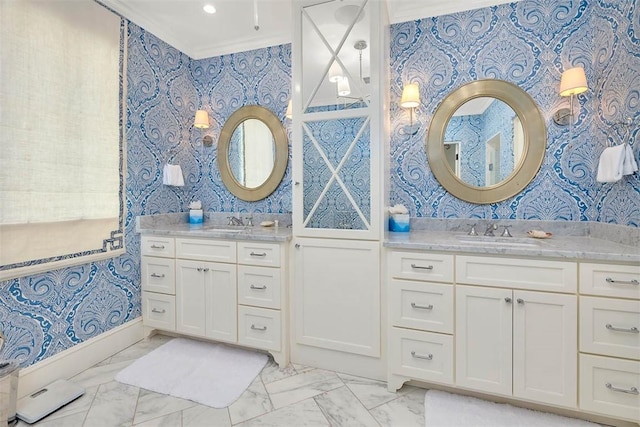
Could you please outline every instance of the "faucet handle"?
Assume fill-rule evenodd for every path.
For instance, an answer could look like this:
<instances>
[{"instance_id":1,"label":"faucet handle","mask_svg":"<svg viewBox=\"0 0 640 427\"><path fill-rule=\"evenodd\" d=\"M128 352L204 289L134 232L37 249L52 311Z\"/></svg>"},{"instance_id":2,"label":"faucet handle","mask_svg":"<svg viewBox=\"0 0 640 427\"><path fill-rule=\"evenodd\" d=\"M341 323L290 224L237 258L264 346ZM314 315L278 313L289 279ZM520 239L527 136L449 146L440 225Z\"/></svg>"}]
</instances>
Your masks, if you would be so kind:
<instances>
[{"instance_id":1,"label":"faucet handle","mask_svg":"<svg viewBox=\"0 0 640 427\"><path fill-rule=\"evenodd\" d=\"M246 226L253 226L253 216L251 215L246 217L245 218L246 222L247 220Z\"/></svg>"},{"instance_id":2,"label":"faucet handle","mask_svg":"<svg viewBox=\"0 0 640 427\"><path fill-rule=\"evenodd\" d=\"M227 218L228 220L228 224L226 225L233 225L233 218L232 216L228 216Z\"/></svg>"},{"instance_id":3,"label":"faucet handle","mask_svg":"<svg viewBox=\"0 0 640 427\"><path fill-rule=\"evenodd\" d=\"M470 225L470 232L469 230L468 235L473 236L477 236L478 234L475 227L476 227L477 224L473 223L475 224Z\"/></svg>"},{"instance_id":4,"label":"faucet handle","mask_svg":"<svg viewBox=\"0 0 640 427\"><path fill-rule=\"evenodd\" d=\"M509 227L510 229L511 225L503 225L504 229L501 235L503 237L512 237L511 232L510 234Z\"/></svg>"}]
</instances>

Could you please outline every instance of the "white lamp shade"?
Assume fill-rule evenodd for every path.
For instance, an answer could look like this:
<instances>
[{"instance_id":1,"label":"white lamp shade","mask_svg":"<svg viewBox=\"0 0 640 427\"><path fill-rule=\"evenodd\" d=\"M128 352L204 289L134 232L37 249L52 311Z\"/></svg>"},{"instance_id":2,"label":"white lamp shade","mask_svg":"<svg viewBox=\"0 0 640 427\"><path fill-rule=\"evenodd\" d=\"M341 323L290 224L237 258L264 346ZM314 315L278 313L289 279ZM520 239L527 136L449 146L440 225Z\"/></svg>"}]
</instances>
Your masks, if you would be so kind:
<instances>
[{"instance_id":1,"label":"white lamp shade","mask_svg":"<svg viewBox=\"0 0 640 427\"><path fill-rule=\"evenodd\" d=\"M419 87L417 83L411 83L404 86L400 102L400 106L404 108L414 108L420 106L420 98Z\"/></svg>"},{"instance_id":2,"label":"white lamp shade","mask_svg":"<svg viewBox=\"0 0 640 427\"><path fill-rule=\"evenodd\" d=\"M285 118L291 119L292 117L292 102L293 101L289 100L285 115L287 117Z\"/></svg>"},{"instance_id":3,"label":"white lamp shade","mask_svg":"<svg viewBox=\"0 0 640 427\"><path fill-rule=\"evenodd\" d=\"M339 97L340 96L347 96L351 93L350 91L350 87L349 82L347 78L344 78L339 81L338 80L337 88Z\"/></svg>"},{"instance_id":4,"label":"white lamp shade","mask_svg":"<svg viewBox=\"0 0 640 427\"><path fill-rule=\"evenodd\" d=\"M196 113L194 122L194 126L197 128L205 129L210 127L209 121L209 117L207 111L203 110L197 110Z\"/></svg>"},{"instance_id":5,"label":"white lamp shade","mask_svg":"<svg viewBox=\"0 0 640 427\"><path fill-rule=\"evenodd\" d=\"M336 83L342 80L343 78L342 68L340 66L337 61L334 61L329 70L329 81L333 83Z\"/></svg>"},{"instance_id":6,"label":"white lamp shade","mask_svg":"<svg viewBox=\"0 0 640 427\"><path fill-rule=\"evenodd\" d=\"M560 89L559 96L569 96L582 93L588 90L587 82L584 70L582 67L575 67L564 71L561 78Z\"/></svg>"}]
</instances>

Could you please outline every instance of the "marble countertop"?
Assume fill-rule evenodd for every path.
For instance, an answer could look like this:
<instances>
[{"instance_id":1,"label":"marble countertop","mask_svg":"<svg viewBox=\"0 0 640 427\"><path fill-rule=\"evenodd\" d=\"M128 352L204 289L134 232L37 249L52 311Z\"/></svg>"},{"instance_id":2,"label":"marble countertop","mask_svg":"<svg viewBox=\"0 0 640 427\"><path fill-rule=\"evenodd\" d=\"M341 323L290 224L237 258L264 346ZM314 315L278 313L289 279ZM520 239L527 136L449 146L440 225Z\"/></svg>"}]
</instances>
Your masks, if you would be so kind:
<instances>
[{"instance_id":1,"label":"marble countertop","mask_svg":"<svg viewBox=\"0 0 640 427\"><path fill-rule=\"evenodd\" d=\"M385 235L384 246L390 248L413 250L425 250L462 253L551 258L585 261L597 261L635 263L640 263L640 247L634 239L621 242L603 238L603 233L590 233L588 229L577 232L568 228L556 229L551 237L546 239L538 239L529 237L524 230L512 230L513 237L498 237L499 233L494 237L486 237L482 235L484 228L478 227L479 236L471 236L467 235L465 226L456 227L452 230L445 230L436 228L428 229L419 226L414 230L408 233L390 232ZM547 230L554 229L552 225L546 224ZM612 232L612 237L617 237Z\"/></svg>"},{"instance_id":2,"label":"marble countertop","mask_svg":"<svg viewBox=\"0 0 640 427\"><path fill-rule=\"evenodd\" d=\"M292 239L292 231L290 227L290 217L276 215L274 218L279 219L279 226L263 227L259 225L250 226L237 226L225 225L224 216L207 214L203 224L189 224L184 214L166 214L162 215L141 216L136 218L136 232L143 234L149 234L178 237L211 238L237 240L286 242ZM266 218L255 215L253 223L258 224Z\"/></svg>"}]
</instances>

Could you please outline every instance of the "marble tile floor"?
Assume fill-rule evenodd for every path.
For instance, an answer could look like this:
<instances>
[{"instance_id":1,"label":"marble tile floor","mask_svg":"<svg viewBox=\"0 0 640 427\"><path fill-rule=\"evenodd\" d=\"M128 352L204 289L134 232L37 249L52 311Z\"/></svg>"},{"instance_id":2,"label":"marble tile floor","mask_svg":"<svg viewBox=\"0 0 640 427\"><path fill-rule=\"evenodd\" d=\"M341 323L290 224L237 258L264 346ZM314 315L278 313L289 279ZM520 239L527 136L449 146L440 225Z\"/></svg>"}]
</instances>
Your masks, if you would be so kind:
<instances>
[{"instance_id":1,"label":"marble tile floor","mask_svg":"<svg viewBox=\"0 0 640 427\"><path fill-rule=\"evenodd\" d=\"M114 378L117 373L138 358L168 341L171 337L156 335L132 346L72 378L72 381L85 387L86 391L82 397L33 425L40 427L64 426L107 427L115 426L166 427L287 426L367 426L424 427L424 389L405 385L397 394L386 391L387 383L294 364L281 369L271 360L240 398L227 408L217 409L201 405L191 401L160 394L116 382ZM30 425L21 421L16 425L26 427Z\"/></svg>"}]
</instances>

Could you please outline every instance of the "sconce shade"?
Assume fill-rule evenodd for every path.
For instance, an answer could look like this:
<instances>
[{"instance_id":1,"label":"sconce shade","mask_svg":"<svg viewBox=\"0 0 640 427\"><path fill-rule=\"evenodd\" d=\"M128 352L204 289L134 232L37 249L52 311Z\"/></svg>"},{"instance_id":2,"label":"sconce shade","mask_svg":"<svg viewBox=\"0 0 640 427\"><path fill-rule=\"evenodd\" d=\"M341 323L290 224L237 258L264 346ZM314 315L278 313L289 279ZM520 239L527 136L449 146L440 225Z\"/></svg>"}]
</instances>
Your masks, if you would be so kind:
<instances>
[{"instance_id":1,"label":"sconce shade","mask_svg":"<svg viewBox=\"0 0 640 427\"><path fill-rule=\"evenodd\" d=\"M287 117L285 118L291 119L292 117L292 100L289 100L285 115Z\"/></svg>"},{"instance_id":2,"label":"sconce shade","mask_svg":"<svg viewBox=\"0 0 640 427\"><path fill-rule=\"evenodd\" d=\"M209 121L209 117L207 111L203 110L197 110L195 116L194 125L196 128L205 129L210 127Z\"/></svg>"},{"instance_id":3,"label":"sconce shade","mask_svg":"<svg viewBox=\"0 0 640 427\"><path fill-rule=\"evenodd\" d=\"M559 95L564 97L582 93L588 90L587 82L584 70L582 67L576 67L563 71L561 79Z\"/></svg>"},{"instance_id":4,"label":"sconce shade","mask_svg":"<svg viewBox=\"0 0 640 427\"><path fill-rule=\"evenodd\" d=\"M337 83L343 79L342 69L338 63L337 61L334 61L331 66L329 70L329 81L333 83Z\"/></svg>"},{"instance_id":5,"label":"sconce shade","mask_svg":"<svg viewBox=\"0 0 640 427\"><path fill-rule=\"evenodd\" d=\"M347 96L351 93L350 91L350 87L349 82L347 78L342 78L338 83L337 87L339 96Z\"/></svg>"},{"instance_id":6,"label":"sconce shade","mask_svg":"<svg viewBox=\"0 0 640 427\"><path fill-rule=\"evenodd\" d=\"M417 83L411 83L404 86L400 102L400 106L404 108L414 108L420 106L420 98L419 87Z\"/></svg>"}]
</instances>

